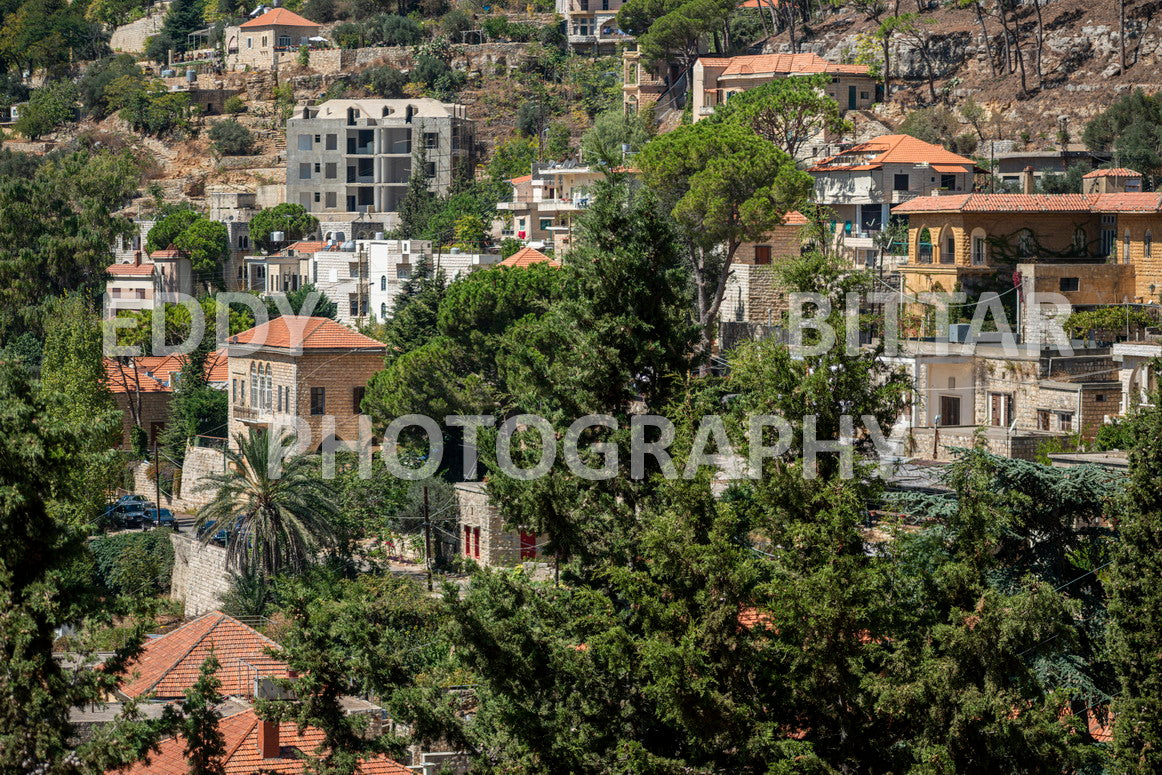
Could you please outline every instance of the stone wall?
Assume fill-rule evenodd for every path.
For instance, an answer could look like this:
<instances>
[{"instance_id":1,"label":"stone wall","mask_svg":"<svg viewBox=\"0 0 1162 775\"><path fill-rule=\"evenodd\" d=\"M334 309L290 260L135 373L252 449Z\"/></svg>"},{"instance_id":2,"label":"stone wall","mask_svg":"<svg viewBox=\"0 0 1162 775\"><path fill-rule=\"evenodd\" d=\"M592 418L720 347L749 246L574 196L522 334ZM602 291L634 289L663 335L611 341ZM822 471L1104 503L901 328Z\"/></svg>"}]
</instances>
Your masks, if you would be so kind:
<instances>
[{"instance_id":1,"label":"stone wall","mask_svg":"<svg viewBox=\"0 0 1162 775\"><path fill-rule=\"evenodd\" d=\"M191 447L187 449L182 471L178 498L175 503L184 510L194 511L212 500L216 492L210 489L202 490L207 475L221 473L227 468L224 456L220 450L200 447Z\"/></svg>"},{"instance_id":2,"label":"stone wall","mask_svg":"<svg viewBox=\"0 0 1162 775\"><path fill-rule=\"evenodd\" d=\"M168 8L168 3L159 3L150 14L140 19L117 28L111 33L110 44L111 49L116 52L124 52L136 54L144 51L147 39L160 31Z\"/></svg>"},{"instance_id":3,"label":"stone wall","mask_svg":"<svg viewBox=\"0 0 1162 775\"><path fill-rule=\"evenodd\" d=\"M921 459L954 460L956 456L953 450L957 448L972 448L976 446L979 428L963 426L940 428L937 439L931 427L913 429L908 454ZM990 453L1000 456L1024 460L1034 460L1040 446L1048 440L1061 434L1019 431L1009 434L1006 429L987 428L983 433L984 448Z\"/></svg>"},{"instance_id":4,"label":"stone wall","mask_svg":"<svg viewBox=\"0 0 1162 775\"><path fill-rule=\"evenodd\" d=\"M226 549L215 544L203 544L192 536L181 533L172 533L171 538L174 549L174 565L171 580L171 599L184 601L184 615L189 618L217 609L229 588L229 576L226 564Z\"/></svg>"},{"instance_id":5,"label":"stone wall","mask_svg":"<svg viewBox=\"0 0 1162 775\"><path fill-rule=\"evenodd\" d=\"M505 529L503 519L496 507L491 504L485 488L482 484L474 482L464 482L454 485L460 512L460 524L458 530L460 541L459 553L470 557L483 566L512 565L522 561L520 531ZM479 529L479 557L473 545L471 553L465 552L464 539L466 527L474 530ZM538 545L543 544L547 536L538 536L535 541Z\"/></svg>"}]
</instances>

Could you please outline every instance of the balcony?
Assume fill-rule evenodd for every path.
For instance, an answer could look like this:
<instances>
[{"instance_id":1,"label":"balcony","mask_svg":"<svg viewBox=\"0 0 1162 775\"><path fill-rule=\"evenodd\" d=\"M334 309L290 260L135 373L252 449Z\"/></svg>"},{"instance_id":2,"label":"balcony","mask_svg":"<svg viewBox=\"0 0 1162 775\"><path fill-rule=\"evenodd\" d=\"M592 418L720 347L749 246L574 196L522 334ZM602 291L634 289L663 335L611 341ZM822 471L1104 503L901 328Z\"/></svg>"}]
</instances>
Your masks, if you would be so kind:
<instances>
[{"instance_id":1,"label":"balcony","mask_svg":"<svg viewBox=\"0 0 1162 775\"><path fill-rule=\"evenodd\" d=\"M233 419L243 422L254 423L260 422L267 423L273 419L271 411L262 409L255 407L236 404L232 406L232 413Z\"/></svg>"},{"instance_id":2,"label":"balcony","mask_svg":"<svg viewBox=\"0 0 1162 775\"><path fill-rule=\"evenodd\" d=\"M894 190L890 192L890 204L899 204L908 201L919 196L919 192Z\"/></svg>"}]
</instances>

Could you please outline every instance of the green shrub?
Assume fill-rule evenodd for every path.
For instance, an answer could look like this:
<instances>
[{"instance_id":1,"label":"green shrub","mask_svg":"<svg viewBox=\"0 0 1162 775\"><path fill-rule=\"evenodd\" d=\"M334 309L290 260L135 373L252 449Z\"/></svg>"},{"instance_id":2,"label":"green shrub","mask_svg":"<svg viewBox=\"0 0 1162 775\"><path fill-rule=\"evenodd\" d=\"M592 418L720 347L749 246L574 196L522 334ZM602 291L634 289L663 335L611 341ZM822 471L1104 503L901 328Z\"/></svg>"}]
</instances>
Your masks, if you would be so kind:
<instances>
[{"instance_id":1,"label":"green shrub","mask_svg":"<svg viewBox=\"0 0 1162 775\"><path fill-rule=\"evenodd\" d=\"M232 95L223 102L223 111L232 116L236 116L244 112L247 107L245 101L238 95Z\"/></svg>"},{"instance_id":2,"label":"green shrub","mask_svg":"<svg viewBox=\"0 0 1162 775\"><path fill-rule=\"evenodd\" d=\"M89 549L95 564L96 583L99 589L111 595L125 595L136 598L152 597L169 593L174 558L169 529L154 529L146 532L117 534L98 537L89 542Z\"/></svg>"},{"instance_id":3,"label":"green shrub","mask_svg":"<svg viewBox=\"0 0 1162 775\"><path fill-rule=\"evenodd\" d=\"M233 119L228 119L217 124L210 129L209 136L216 152L224 156L239 156L252 154L254 147L254 138L250 130L243 126Z\"/></svg>"}]
</instances>

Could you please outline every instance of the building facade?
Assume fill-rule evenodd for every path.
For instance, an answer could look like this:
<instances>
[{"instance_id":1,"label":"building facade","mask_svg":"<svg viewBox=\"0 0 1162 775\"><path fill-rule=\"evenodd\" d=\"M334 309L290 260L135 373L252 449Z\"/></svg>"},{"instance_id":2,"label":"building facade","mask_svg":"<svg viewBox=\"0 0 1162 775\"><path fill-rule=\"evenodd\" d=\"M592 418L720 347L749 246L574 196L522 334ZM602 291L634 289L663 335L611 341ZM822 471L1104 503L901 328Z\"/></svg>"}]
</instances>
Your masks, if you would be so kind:
<instances>
[{"instance_id":1,"label":"building facade","mask_svg":"<svg viewBox=\"0 0 1162 775\"><path fill-rule=\"evenodd\" d=\"M973 160L909 136L897 134L881 136L852 145L836 155L824 159L808 169L814 179L815 202L828 208L834 217L832 228L837 246L856 266L875 266L883 248L889 265L895 265L904 259L903 243L898 250L880 245L877 236L891 220L893 206L911 199L936 193L967 193L972 191L976 166Z\"/></svg>"},{"instance_id":2,"label":"building facade","mask_svg":"<svg viewBox=\"0 0 1162 775\"><path fill-rule=\"evenodd\" d=\"M582 53L606 55L615 53L619 44L633 40L632 36L621 32L617 24L616 16L623 3L622 0L556 0L555 7L558 14L565 20L567 40L569 46L572 50Z\"/></svg>"},{"instance_id":3,"label":"building facade","mask_svg":"<svg viewBox=\"0 0 1162 775\"><path fill-rule=\"evenodd\" d=\"M324 221L341 213L383 213L385 228L393 228L413 171L413 161L423 158L430 189L439 194L446 193L456 174L472 169L475 142L472 122L467 117L465 107L427 98L408 100L330 100L316 106L300 106L287 123L287 202L298 203Z\"/></svg>"},{"instance_id":4,"label":"building facade","mask_svg":"<svg viewBox=\"0 0 1162 775\"><path fill-rule=\"evenodd\" d=\"M501 239L511 237L538 249L566 250L571 241L572 228L575 216L589 206L592 187L605 177L604 172L588 166L566 163L535 166L531 174L511 179L513 199L497 203L497 209L500 217L494 227L494 237Z\"/></svg>"},{"instance_id":5,"label":"building facade","mask_svg":"<svg viewBox=\"0 0 1162 775\"><path fill-rule=\"evenodd\" d=\"M156 251L149 256L150 261L142 261L142 250L134 251L127 262L113 264L107 268L107 275L104 312L106 318L114 317L121 311L142 311L153 310L155 306L177 299L181 294L192 295L194 288L194 280L190 260L180 251L169 249Z\"/></svg>"},{"instance_id":6,"label":"building facade","mask_svg":"<svg viewBox=\"0 0 1162 775\"><path fill-rule=\"evenodd\" d=\"M316 451L328 440L350 444L359 443L361 428L370 429L363 418L361 403L368 380L383 368L384 344L354 331L329 318L282 316L228 339L229 405L229 433L231 446L236 444L235 437L253 428L295 433L302 448Z\"/></svg>"},{"instance_id":7,"label":"building facade","mask_svg":"<svg viewBox=\"0 0 1162 775\"><path fill-rule=\"evenodd\" d=\"M318 38L322 26L284 8L274 8L236 27L226 29L226 64L233 69L276 69L280 53L296 52L303 46L311 46L314 38Z\"/></svg>"}]
</instances>

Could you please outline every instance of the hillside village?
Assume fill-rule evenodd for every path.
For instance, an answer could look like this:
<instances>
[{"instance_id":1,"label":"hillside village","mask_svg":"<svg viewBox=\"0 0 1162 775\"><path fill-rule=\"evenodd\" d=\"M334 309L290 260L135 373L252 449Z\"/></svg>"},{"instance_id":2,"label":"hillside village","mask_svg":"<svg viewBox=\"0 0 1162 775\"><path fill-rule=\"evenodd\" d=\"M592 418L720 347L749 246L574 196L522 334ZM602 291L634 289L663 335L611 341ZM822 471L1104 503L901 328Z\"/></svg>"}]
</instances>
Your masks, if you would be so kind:
<instances>
[{"instance_id":1,"label":"hillside village","mask_svg":"<svg viewBox=\"0 0 1162 775\"><path fill-rule=\"evenodd\" d=\"M58 773L962 773L1151 773L1162 771L1162 692L1158 681L1162 330L1162 129L1162 48L1151 3L1005 0L561 0L491 5L443 0L278 0L249 7L230 0L10 0L0 13L0 505L1 771Z\"/></svg>"}]
</instances>

